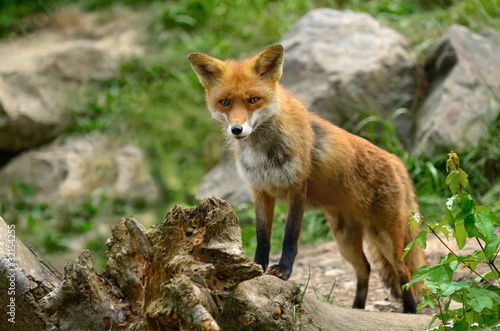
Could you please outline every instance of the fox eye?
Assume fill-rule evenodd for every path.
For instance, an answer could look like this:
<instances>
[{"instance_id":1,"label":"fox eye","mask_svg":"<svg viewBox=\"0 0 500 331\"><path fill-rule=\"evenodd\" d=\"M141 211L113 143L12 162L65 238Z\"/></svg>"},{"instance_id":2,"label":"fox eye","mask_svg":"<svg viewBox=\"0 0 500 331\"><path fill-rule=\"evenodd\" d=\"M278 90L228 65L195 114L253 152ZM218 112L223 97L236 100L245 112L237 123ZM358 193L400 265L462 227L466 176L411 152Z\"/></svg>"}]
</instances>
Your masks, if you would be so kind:
<instances>
[{"instance_id":1,"label":"fox eye","mask_svg":"<svg viewBox=\"0 0 500 331\"><path fill-rule=\"evenodd\" d=\"M260 99L259 97L253 97L248 100L248 101L250 104L254 104L258 102Z\"/></svg>"},{"instance_id":2,"label":"fox eye","mask_svg":"<svg viewBox=\"0 0 500 331\"><path fill-rule=\"evenodd\" d=\"M229 101L224 99L225 100L220 100L219 102L222 106L226 107L230 105L230 102Z\"/></svg>"}]
</instances>

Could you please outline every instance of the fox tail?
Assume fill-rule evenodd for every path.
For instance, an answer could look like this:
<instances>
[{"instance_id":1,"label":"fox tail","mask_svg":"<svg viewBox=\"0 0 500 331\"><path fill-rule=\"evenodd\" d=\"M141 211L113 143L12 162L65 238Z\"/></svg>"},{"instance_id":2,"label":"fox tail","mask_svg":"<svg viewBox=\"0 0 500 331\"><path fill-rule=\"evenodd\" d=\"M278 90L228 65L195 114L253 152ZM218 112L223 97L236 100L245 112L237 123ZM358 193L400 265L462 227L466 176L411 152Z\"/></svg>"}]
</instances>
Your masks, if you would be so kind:
<instances>
[{"instance_id":1,"label":"fox tail","mask_svg":"<svg viewBox=\"0 0 500 331\"><path fill-rule=\"evenodd\" d=\"M371 250L373 257L379 267L379 272L386 286L390 289L393 296L397 298L402 298L402 288L394 269L389 261L381 252L376 245L371 245L373 246ZM417 245L414 245L405 257L403 261L407 268L411 276L419 268L427 264L425 256L421 247ZM418 233L417 231L413 231L410 224L407 224L405 231L405 239L404 243L405 247L415 238ZM415 283L412 287L412 292L416 298L420 298L421 292L421 283Z\"/></svg>"}]
</instances>

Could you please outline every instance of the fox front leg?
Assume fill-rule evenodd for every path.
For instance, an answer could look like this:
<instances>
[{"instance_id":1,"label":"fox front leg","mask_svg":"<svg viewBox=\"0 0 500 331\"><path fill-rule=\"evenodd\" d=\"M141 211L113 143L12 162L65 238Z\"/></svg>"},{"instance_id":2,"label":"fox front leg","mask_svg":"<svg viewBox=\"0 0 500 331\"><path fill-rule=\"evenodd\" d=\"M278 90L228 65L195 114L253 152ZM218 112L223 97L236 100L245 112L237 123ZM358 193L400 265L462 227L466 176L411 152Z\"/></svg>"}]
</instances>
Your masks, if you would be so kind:
<instances>
[{"instance_id":1,"label":"fox front leg","mask_svg":"<svg viewBox=\"0 0 500 331\"><path fill-rule=\"evenodd\" d=\"M272 226L274 213L275 199L265 192L253 190L255 201L256 225L257 243L257 247L254 259L255 262L261 265L264 271L266 271L269 261L269 257L271 245Z\"/></svg>"},{"instance_id":2,"label":"fox front leg","mask_svg":"<svg viewBox=\"0 0 500 331\"><path fill-rule=\"evenodd\" d=\"M302 228L303 216L306 203L306 191L307 187L305 183L298 189L291 192L288 199L287 217L282 253L279 263L270 267L268 273L276 276L284 280L288 280L291 275L294 261L298 251L298 243Z\"/></svg>"}]
</instances>

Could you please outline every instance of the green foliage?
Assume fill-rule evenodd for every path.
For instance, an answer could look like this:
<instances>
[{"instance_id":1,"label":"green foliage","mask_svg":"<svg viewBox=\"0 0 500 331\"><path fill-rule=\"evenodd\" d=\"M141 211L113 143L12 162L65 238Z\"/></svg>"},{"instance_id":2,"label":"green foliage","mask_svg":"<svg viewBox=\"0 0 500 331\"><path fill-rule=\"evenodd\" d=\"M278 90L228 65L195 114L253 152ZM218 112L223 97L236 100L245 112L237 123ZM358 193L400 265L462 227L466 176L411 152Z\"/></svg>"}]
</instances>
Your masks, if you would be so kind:
<instances>
[{"instance_id":1,"label":"green foliage","mask_svg":"<svg viewBox=\"0 0 500 331\"><path fill-rule=\"evenodd\" d=\"M70 206L53 204L38 201L31 187L23 183L12 182L12 200L0 204L0 215L10 224L16 224L16 235L28 241L50 260L57 254L68 252L68 245L74 240L95 230L101 222L111 225L116 224L120 218L131 214L133 209L136 213L149 207L141 201L120 199L111 199L97 192L88 195L77 201L73 201ZM92 257L98 270L102 268L106 259L106 248L105 241L111 234L107 232L96 237L90 234L86 247L92 251Z\"/></svg>"},{"instance_id":2,"label":"green foliage","mask_svg":"<svg viewBox=\"0 0 500 331\"><path fill-rule=\"evenodd\" d=\"M469 190L476 196L478 196L482 204L493 204L497 202L500 195L500 135L497 133L500 132L500 113L497 118L489 121L487 129L488 134L485 134L480 140L476 146L472 146L461 151L463 155L463 164L464 170L474 179L469 184ZM500 100L496 95L492 94L492 99L498 103ZM496 205L492 207L497 210L500 210L500 205Z\"/></svg>"},{"instance_id":3,"label":"green foliage","mask_svg":"<svg viewBox=\"0 0 500 331\"><path fill-rule=\"evenodd\" d=\"M0 38L4 38L13 35L21 34L32 31L37 28L41 24L47 20L47 15L56 9L60 6L60 1L54 0L2 0L0 3Z\"/></svg>"},{"instance_id":4,"label":"green foliage","mask_svg":"<svg viewBox=\"0 0 500 331\"><path fill-rule=\"evenodd\" d=\"M155 2L155 0L80 0L72 2L77 2L79 5L88 10L97 10L104 9L110 7L114 5L124 5L134 7L136 8L142 6ZM65 0L70 1L72 0Z\"/></svg>"},{"instance_id":5,"label":"green foliage","mask_svg":"<svg viewBox=\"0 0 500 331\"><path fill-rule=\"evenodd\" d=\"M403 286L408 289L412 284L423 281L424 285L423 296L425 300L418 305L419 310L426 306L434 307L438 306L440 311L433 319L440 318L442 325L439 329L451 329L455 330L482 329L497 326L500 322L500 272L496 266L495 261L499 254L500 236L494 229L500 225L499 216L488 206L478 206L472 196L464 191L468 183L467 174L460 168L459 157L451 151L446 167L449 172L446 182L454 195L447 200L445 207L445 215L441 221L429 223L418 213L412 213L411 224L415 230L422 222L428 227L421 231L417 238L407 246L405 254L416 243L425 249L427 236L430 232L437 237L450 252L448 256L442 257L437 265L428 265L419 269L413 274L411 282ZM468 240L475 240L480 248L468 255L460 255L451 249L440 236L440 233L450 240L450 232L455 240L460 251L464 248ZM476 275L475 281L468 280L458 281L454 280L453 276L458 267L467 268ZM477 270L478 264L486 264L490 271L481 275ZM452 301L460 303L462 307L455 309L449 309Z\"/></svg>"}]
</instances>

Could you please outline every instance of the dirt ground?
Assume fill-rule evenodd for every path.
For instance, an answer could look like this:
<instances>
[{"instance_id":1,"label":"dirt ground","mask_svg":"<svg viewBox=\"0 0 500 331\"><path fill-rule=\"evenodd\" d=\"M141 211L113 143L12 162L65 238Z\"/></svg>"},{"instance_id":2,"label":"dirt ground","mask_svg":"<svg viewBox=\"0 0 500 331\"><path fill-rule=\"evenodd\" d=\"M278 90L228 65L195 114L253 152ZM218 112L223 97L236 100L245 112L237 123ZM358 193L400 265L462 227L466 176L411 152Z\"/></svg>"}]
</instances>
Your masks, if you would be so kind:
<instances>
[{"instance_id":1,"label":"dirt ground","mask_svg":"<svg viewBox=\"0 0 500 331\"><path fill-rule=\"evenodd\" d=\"M313 295L325 302L329 298L329 302L335 305L350 307L354 299L356 288L356 278L354 270L348 262L340 255L336 243L332 241L312 248L299 248L299 252L291 279L302 285L302 290L307 282L310 272L310 279L306 295ZM365 309L369 311L403 312L402 302L390 296L390 292L384 285L377 271L377 267L373 264L367 251L368 259L371 263L372 271L370 278L368 297ZM446 256L449 252L438 239L430 235L424 252L430 264L437 263L442 256ZM468 254L478 248L475 243L469 240L463 250L459 251L457 247L449 242L445 242L459 255ZM455 276L456 280L474 279L475 275L471 275L468 269L456 270ZM419 313L433 315L438 311L427 307ZM271 263L277 263L280 255L275 253L271 258ZM486 265L479 265L479 272L488 272Z\"/></svg>"}]
</instances>

